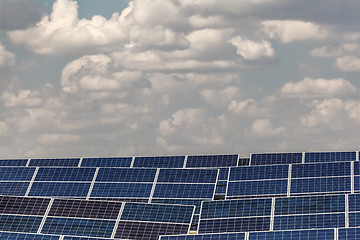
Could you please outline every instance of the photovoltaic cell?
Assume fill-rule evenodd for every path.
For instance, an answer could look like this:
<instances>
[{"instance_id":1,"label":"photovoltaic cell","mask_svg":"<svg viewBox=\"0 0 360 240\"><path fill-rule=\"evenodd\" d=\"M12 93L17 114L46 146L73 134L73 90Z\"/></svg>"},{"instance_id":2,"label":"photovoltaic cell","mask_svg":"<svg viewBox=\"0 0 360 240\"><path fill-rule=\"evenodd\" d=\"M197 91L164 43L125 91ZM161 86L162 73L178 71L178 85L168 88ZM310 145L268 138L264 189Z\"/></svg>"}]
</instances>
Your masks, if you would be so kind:
<instances>
[{"instance_id":1,"label":"photovoltaic cell","mask_svg":"<svg viewBox=\"0 0 360 240\"><path fill-rule=\"evenodd\" d=\"M64 217L88 218L97 219L107 219L111 220L112 219L116 220L120 211L122 203L120 202L115 202L93 201L70 200L62 199L55 199L49 212L49 216Z\"/></svg>"},{"instance_id":2,"label":"photovoltaic cell","mask_svg":"<svg viewBox=\"0 0 360 240\"><path fill-rule=\"evenodd\" d=\"M66 167L77 167L79 163L80 159L81 158L70 158L66 159L31 159L29 165L29 166L46 167L57 167L61 166Z\"/></svg>"},{"instance_id":3,"label":"photovoltaic cell","mask_svg":"<svg viewBox=\"0 0 360 240\"><path fill-rule=\"evenodd\" d=\"M342 229L339 229L338 232L338 239L341 240L347 240L360 239L360 228L346 228Z\"/></svg>"},{"instance_id":4,"label":"photovoltaic cell","mask_svg":"<svg viewBox=\"0 0 360 240\"><path fill-rule=\"evenodd\" d=\"M191 220L190 231L197 231L198 225L199 225L200 215L198 214L194 214L193 217L192 222Z\"/></svg>"},{"instance_id":5,"label":"photovoltaic cell","mask_svg":"<svg viewBox=\"0 0 360 240\"><path fill-rule=\"evenodd\" d=\"M350 211L349 216L349 227L359 227L360 225L360 212L351 213Z\"/></svg>"},{"instance_id":6,"label":"photovoltaic cell","mask_svg":"<svg viewBox=\"0 0 360 240\"><path fill-rule=\"evenodd\" d=\"M49 199L41 198L30 198L18 197L0 196L0 214L9 214L30 215L44 215L50 201Z\"/></svg>"},{"instance_id":7,"label":"photovoltaic cell","mask_svg":"<svg viewBox=\"0 0 360 240\"><path fill-rule=\"evenodd\" d=\"M349 194L348 197L348 203L349 211L360 211L360 194Z\"/></svg>"},{"instance_id":8,"label":"photovoltaic cell","mask_svg":"<svg viewBox=\"0 0 360 240\"><path fill-rule=\"evenodd\" d=\"M68 236L64 236L63 240L110 240L110 238L101 238L85 237L80 237Z\"/></svg>"},{"instance_id":9,"label":"photovoltaic cell","mask_svg":"<svg viewBox=\"0 0 360 240\"><path fill-rule=\"evenodd\" d=\"M360 162L357 161L353 163L354 165L354 175L360 175Z\"/></svg>"},{"instance_id":10,"label":"photovoltaic cell","mask_svg":"<svg viewBox=\"0 0 360 240\"><path fill-rule=\"evenodd\" d=\"M0 166L26 166L28 159L3 159L5 160L0 160Z\"/></svg>"},{"instance_id":11,"label":"photovoltaic cell","mask_svg":"<svg viewBox=\"0 0 360 240\"><path fill-rule=\"evenodd\" d=\"M250 162L250 158L239 158L238 162L238 166L249 166Z\"/></svg>"},{"instance_id":12,"label":"photovoltaic cell","mask_svg":"<svg viewBox=\"0 0 360 240\"><path fill-rule=\"evenodd\" d=\"M15 167L0 167L0 180L3 181L30 181L32 178L35 171L35 168Z\"/></svg>"},{"instance_id":13,"label":"photovoltaic cell","mask_svg":"<svg viewBox=\"0 0 360 240\"><path fill-rule=\"evenodd\" d=\"M351 174L351 166L350 162L336 162L332 163L328 163L306 164L296 164L292 166L292 170L291 177L294 178L320 177L331 176L350 176Z\"/></svg>"},{"instance_id":14,"label":"photovoltaic cell","mask_svg":"<svg viewBox=\"0 0 360 240\"><path fill-rule=\"evenodd\" d=\"M240 167L236 167L230 168L230 176L229 181L248 180L272 179L287 179L288 177L288 172L289 166L287 165L272 165L268 166L262 166Z\"/></svg>"},{"instance_id":15,"label":"photovoltaic cell","mask_svg":"<svg viewBox=\"0 0 360 240\"><path fill-rule=\"evenodd\" d=\"M26 194L29 183L30 182L0 182L0 195L4 195L19 196L23 196Z\"/></svg>"},{"instance_id":16,"label":"photovoltaic cell","mask_svg":"<svg viewBox=\"0 0 360 240\"><path fill-rule=\"evenodd\" d=\"M356 153L355 151L353 152L309 152L305 153L305 162L331 162L350 161L355 161L356 159Z\"/></svg>"},{"instance_id":17,"label":"photovoltaic cell","mask_svg":"<svg viewBox=\"0 0 360 240\"><path fill-rule=\"evenodd\" d=\"M270 217L251 217L249 218L240 218L222 219L200 220L199 229L199 233L212 233L233 232L238 232L261 231L269 231L270 227Z\"/></svg>"},{"instance_id":18,"label":"photovoltaic cell","mask_svg":"<svg viewBox=\"0 0 360 240\"><path fill-rule=\"evenodd\" d=\"M135 158L133 167L138 167L157 168L182 168L184 164L185 156L161 156L159 157L137 157Z\"/></svg>"},{"instance_id":19,"label":"photovoltaic cell","mask_svg":"<svg viewBox=\"0 0 360 240\"><path fill-rule=\"evenodd\" d=\"M302 163L302 153L265 153L261 154L251 154L251 165L262 165L281 164L287 164Z\"/></svg>"},{"instance_id":20,"label":"photovoltaic cell","mask_svg":"<svg viewBox=\"0 0 360 240\"><path fill-rule=\"evenodd\" d=\"M345 214L316 214L312 215L304 215L282 216L274 216L274 230L282 230L303 229L326 228L332 228L345 227Z\"/></svg>"},{"instance_id":21,"label":"photovoltaic cell","mask_svg":"<svg viewBox=\"0 0 360 240\"><path fill-rule=\"evenodd\" d=\"M91 193L91 197L118 197L139 198L146 198L150 197L151 190L153 185L152 183L95 183L93 189Z\"/></svg>"},{"instance_id":22,"label":"photovoltaic cell","mask_svg":"<svg viewBox=\"0 0 360 240\"><path fill-rule=\"evenodd\" d=\"M113 157L111 158L83 158L81 165L81 167L131 167L132 157Z\"/></svg>"},{"instance_id":23,"label":"photovoltaic cell","mask_svg":"<svg viewBox=\"0 0 360 240\"><path fill-rule=\"evenodd\" d=\"M78 236L101 237L110 238L113 231L115 225L115 221L103 220L81 219L64 218L60 218L48 217L45 222L43 227L41 233L48 234L73 235Z\"/></svg>"},{"instance_id":24,"label":"photovoltaic cell","mask_svg":"<svg viewBox=\"0 0 360 240\"><path fill-rule=\"evenodd\" d=\"M300 193L312 193L335 192L350 192L351 190L351 178L349 177L329 177L325 178L318 178L296 179L292 179L291 182L291 193L297 194Z\"/></svg>"},{"instance_id":25,"label":"photovoltaic cell","mask_svg":"<svg viewBox=\"0 0 360 240\"><path fill-rule=\"evenodd\" d=\"M269 199L247 199L241 200L219 201L209 201L203 202L201 214L201 219L224 218L242 217L259 216L271 216L271 209L272 199L268 198Z\"/></svg>"},{"instance_id":26,"label":"photovoltaic cell","mask_svg":"<svg viewBox=\"0 0 360 240\"><path fill-rule=\"evenodd\" d=\"M224 167L237 166L238 156L239 155L202 155L200 156L188 156L186 166L187 168L206 167Z\"/></svg>"},{"instance_id":27,"label":"photovoltaic cell","mask_svg":"<svg viewBox=\"0 0 360 240\"><path fill-rule=\"evenodd\" d=\"M332 229L325 229L321 230L312 230L290 231L284 231L262 232L253 232L249 234L249 240L278 240L276 239L283 240L310 240L314 239L321 240L333 240L334 238L334 230Z\"/></svg>"},{"instance_id":28,"label":"photovoltaic cell","mask_svg":"<svg viewBox=\"0 0 360 240\"><path fill-rule=\"evenodd\" d=\"M187 235L161 236L160 240L241 240L245 239L245 233L222 233L220 234L203 234L191 235Z\"/></svg>"},{"instance_id":29,"label":"photovoltaic cell","mask_svg":"<svg viewBox=\"0 0 360 240\"><path fill-rule=\"evenodd\" d=\"M127 221L120 221L118 227L116 231L115 238L126 239L158 239L160 235L186 234L189 228L189 224L180 224L158 223L145 222Z\"/></svg>"},{"instance_id":30,"label":"photovoltaic cell","mask_svg":"<svg viewBox=\"0 0 360 240\"><path fill-rule=\"evenodd\" d=\"M96 179L96 182L153 182L156 174L157 169L146 169L124 168L100 168Z\"/></svg>"},{"instance_id":31,"label":"photovoltaic cell","mask_svg":"<svg viewBox=\"0 0 360 240\"><path fill-rule=\"evenodd\" d=\"M228 185L228 189L227 196L245 196L266 195L275 195L286 194L287 192L287 187L288 181L286 180L266 180L264 181L249 181L233 182L229 182Z\"/></svg>"},{"instance_id":32,"label":"photovoltaic cell","mask_svg":"<svg viewBox=\"0 0 360 240\"><path fill-rule=\"evenodd\" d=\"M171 223L179 223L190 224L194 208L193 206L169 205L152 204L130 203L125 203L125 207L121 216L121 220L142 221L154 222Z\"/></svg>"},{"instance_id":33,"label":"photovoltaic cell","mask_svg":"<svg viewBox=\"0 0 360 240\"><path fill-rule=\"evenodd\" d=\"M35 181L79 181L77 182L86 181L91 182L95 173L96 168L39 168L39 169L36 176Z\"/></svg>"},{"instance_id":34,"label":"photovoltaic cell","mask_svg":"<svg viewBox=\"0 0 360 240\"><path fill-rule=\"evenodd\" d=\"M1 232L0 232L0 239L5 240L59 240L60 237L59 236L51 235L31 234L21 233Z\"/></svg>"},{"instance_id":35,"label":"photovoltaic cell","mask_svg":"<svg viewBox=\"0 0 360 240\"><path fill-rule=\"evenodd\" d=\"M218 180L226 180L228 179L229 169L230 168L219 168L219 171Z\"/></svg>"},{"instance_id":36,"label":"photovoltaic cell","mask_svg":"<svg viewBox=\"0 0 360 240\"><path fill-rule=\"evenodd\" d=\"M179 183L215 183L217 178L218 172L218 170L212 169L161 169L158 177L157 182L170 183L170 182Z\"/></svg>"},{"instance_id":37,"label":"photovoltaic cell","mask_svg":"<svg viewBox=\"0 0 360 240\"><path fill-rule=\"evenodd\" d=\"M22 232L31 233L36 233L39 227L42 220L42 217L27 216L23 216L9 215L0 214L0 231Z\"/></svg>"},{"instance_id":38,"label":"photovoltaic cell","mask_svg":"<svg viewBox=\"0 0 360 240\"><path fill-rule=\"evenodd\" d=\"M90 183L67 182L66 182L34 182L32 186L30 191L29 196L45 196L62 197L60 196L69 197L86 197L88 193L90 187Z\"/></svg>"},{"instance_id":39,"label":"photovoltaic cell","mask_svg":"<svg viewBox=\"0 0 360 240\"><path fill-rule=\"evenodd\" d=\"M227 181L218 181L216 185L215 195L225 195L226 193L227 185Z\"/></svg>"},{"instance_id":40,"label":"photovoltaic cell","mask_svg":"<svg viewBox=\"0 0 360 240\"><path fill-rule=\"evenodd\" d=\"M166 184L158 183L156 185L153 197L158 198L210 198L210 200L213 196L215 185L216 184Z\"/></svg>"},{"instance_id":41,"label":"photovoltaic cell","mask_svg":"<svg viewBox=\"0 0 360 240\"><path fill-rule=\"evenodd\" d=\"M334 213L345 212L345 195L322 195L318 196L294 197L280 198L276 198L275 203L275 215L291 215L300 214L323 213Z\"/></svg>"},{"instance_id":42,"label":"photovoltaic cell","mask_svg":"<svg viewBox=\"0 0 360 240\"><path fill-rule=\"evenodd\" d=\"M196 206L194 214L199 214L202 201L204 200L200 199L185 199L167 198L163 199L159 198L152 198L151 201L151 203L155 203L172 204L185 205Z\"/></svg>"}]
</instances>

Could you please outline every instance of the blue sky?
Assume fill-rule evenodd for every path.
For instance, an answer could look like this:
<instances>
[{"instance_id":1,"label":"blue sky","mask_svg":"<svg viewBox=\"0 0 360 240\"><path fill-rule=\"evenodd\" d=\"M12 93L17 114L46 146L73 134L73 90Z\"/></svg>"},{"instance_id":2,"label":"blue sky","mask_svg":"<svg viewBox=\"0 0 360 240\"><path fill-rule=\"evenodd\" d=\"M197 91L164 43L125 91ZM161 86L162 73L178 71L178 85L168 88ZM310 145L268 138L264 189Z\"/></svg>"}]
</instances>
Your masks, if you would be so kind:
<instances>
[{"instance_id":1,"label":"blue sky","mask_svg":"<svg viewBox=\"0 0 360 240\"><path fill-rule=\"evenodd\" d=\"M251 152L318 151L358 150L360 135L360 110L359 87L360 65L360 2L348 0L343 1L247 0L242 1L224 0L129 0L2 0L0 4L0 151L3 158L32 157L106 156L239 153L246 158Z\"/></svg>"}]
</instances>

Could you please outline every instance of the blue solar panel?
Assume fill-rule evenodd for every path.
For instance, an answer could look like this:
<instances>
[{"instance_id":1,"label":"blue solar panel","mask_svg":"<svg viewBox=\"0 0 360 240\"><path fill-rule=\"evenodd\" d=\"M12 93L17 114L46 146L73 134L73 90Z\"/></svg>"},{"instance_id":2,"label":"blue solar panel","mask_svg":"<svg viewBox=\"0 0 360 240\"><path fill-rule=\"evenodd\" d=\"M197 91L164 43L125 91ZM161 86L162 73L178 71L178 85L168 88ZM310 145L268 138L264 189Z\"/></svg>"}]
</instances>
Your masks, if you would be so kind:
<instances>
[{"instance_id":1,"label":"blue solar panel","mask_svg":"<svg viewBox=\"0 0 360 240\"><path fill-rule=\"evenodd\" d=\"M219 168L219 171L218 180L226 180L228 179L229 169L230 168Z\"/></svg>"},{"instance_id":2,"label":"blue solar panel","mask_svg":"<svg viewBox=\"0 0 360 240\"><path fill-rule=\"evenodd\" d=\"M341 240L349 240L360 239L360 228L347 228L343 229L339 229L338 232L338 239Z\"/></svg>"},{"instance_id":3,"label":"blue solar panel","mask_svg":"<svg viewBox=\"0 0 360 240\"><path fill-rule=\"evenodd\" d=\"M0 166L26 166L28 159L3 159L5 160L0 160Z\"/></svg>"},{"instance_id":4,"label":"blue solar panel","mask_svg":"<svg viewBox=\"0 0 360 240\"><path fill-rule=\"evenodd\" d=\"M218 170L210 169L161 169L158 177L157 182L161 182L188 183L215 183L217 178L218 172Z\"/></svg>"},{"instance_id":5,"label":"blue solar panel","mask_svg":"<svg viewBox=\"0 0 360 240\"><path fill-rule=\"evenodd\" d=\"M274 230L282 230L303 229L326 228L332 228L345 227L345 214L317 214L313 215L306 215L284 216L274 216Z\"/></svg>"},{"instance_id":6,"label":"blue solar panel","mask_svg":"<svg viewBox=\"0 0 360 240\"><path fill-rule=\"evenodd\" d=\"M287 165L273 165L269 166L262 166L240 167L236 167L230 168L230 176L229 180L231 181L242 180L248 180L269 179L283 179L288 178L288 172L289 166Z\"/></svg>"},{"instance_id":7,"label":"blue solar panel","mask_svg":"<svg viewBox=\"0 0 360 240\"><path fill-rule=\"evenodd\" d=\"M221 233L219 234L203 234L191 235L187 235L161 236L160 240L243 240L245 237L245 233Z\"/></svg>"},{"instance_id":8,"label":"blue solar panel","mask_svg":"<svg viewBox=\"0 0 360 240\"><path fill-rule=\"evenodd\" d=\"M108 238L102 238L86 237L78 237L68 236L64 236L63 240L111 240Z\"/></svg>"},{"instance_id":9,"label":"blue solar panel","mask_svg":"<svg viewBox=\"0 0 360 240\"><path fill-rule=\"evenodd\" d=\"M111 158L83 158L81 165L81 167L131 167L132 157L113 157Z\"/></svg>"},{"instance_id":10,"label":"blue solar panel","mask_svg":"<svg viewBox=\"0 0 360 240\"><path fill-rule=\"evenodd\" d=\"M227 186L227 181L218 181L216 185L215 195L224 195L226 194Z\"/></svg>"},{"instance_id":11,"label":"blue solar panel","mask_svg":"<svg viewBox=\"0 0 360 240\"><path fill-rule=\"evenodd\" d=\"M67 182L66 182L34 182L32 186L30 191L29 196L48 196L59 197L63 196L70 197L86 197L88 193L90 187L90 183Z\"/></svg>"},{"instance_id":12,"label":"blue solar panel","mask_svg":"<svg viewBox=\"0 0 360 240\"><path fill-rule=\"evenodd\" d=\"M349 194L348 197L348 203L349 211L360 211L360 194Z\"/></svg>"},{"instance_id":13,"label":"blue solar panel","mask_svg":"<svg viewBox=\"0 0 360 240\"><path fill-rule=\"evenodd\" d=\"M91 193L91 197L115 197L144 198L148 198L150 195L153 184L147 183L95 183L93 189Z\"/></svg>"},{"instance_id":14,"label":"blue solar panel","mask_svg":"<svg viewBox=\"0 0 360 240\"><path fill-rule=\"evenodd\" d=\"M238 155L203 155L201 156L188 156L186 166L187 168L206 167L224 167L237 166L238 160Z\"/></svg>"},{"instance_id":15,"label":"blue solar panel","mask_svg":"<svg viewBox=\"0 0 360 240\"><path fill-rule=\"evenodd\" d=\"M138 167L157 168L182 168L184 164L185 158L185 156L163 156L159 157L137 157L135 158L133 167Z\"/></svg>"},{"instance_id":16,"label":"blue solar panel","mask_svg":"<svg viewBox=\"0 0 360 240\"><path fill-rule=\"evenodd\" d=\"M36 176L35 181L89 181L91 182L94 176L96 168L39 168L39 169Z\"/></svg>"},{"instance_id":17,"label":"blue solar panel","mask_svg":"<svg viewBox=\"0 0 360 240\"><path fill-rule=\"evenodd\" d=\"M166 199L158 198L152 198L151 203L155 203L172 204L187 205L196 206L194 214L199 214L200 212L200 210L201 204L203 200L199 199L178 199L164 198Z\"/></svg>"},{"instance_id":18,"label":"blue solar panel","mask_svg":"<svg viewBox=\"0 0 360 240\"><path fill-rule=\"evenodd\" d=\"M251 217L249 218L241 218L223 219L201 220L199 226L199 233L212 233L233 232L238 232L261 231L270 231L270 217Z\"/></svg>"},{"instance_id":19,"label":"blue solar panel","mask_svg":"<svg viewBox=\"0 0 360 240\"><path fill-rule=\"evenodd\" d=\"M200 198L208 198L212 199L214 191L215 185L216 184L162 184L158 183L156 185L153 197L158 198L195 198L193 199Z\"/></svg>"},{"instance_id":20,"label":"blue solar panel","mask_svg":"<svg viewBox=\"0 0 360 240\"><path fill-rule=\"evenodd\" d=\"M29 186L29 182L0 182L0 195L8 195L19 196L23 196L26 194L28 186Z\"/></svg>"},{"instance_id":21,"label":"blue solar panel","mask_svg":"<svg viewBox=\"0 0 360 240\"><path fill-rule=\"evenodd\" d=\"M193 206L170 205L156 204L127 203L126 202L123 212L121 216L121 220L144 221L156 222L173 223L190 223L192 216L194 208Z\"/></svg>"},{"instance_id":22,"label":"blue solar panel","mask_svg":"<svg viewBox=\"0 0 360 240\"><path fill-rule=\"evenodd\" d=\"M226 218L239 217L262 216L271 216L271 209L272 199L248 199L240 200L203 202L201 214L201 219L216 218Z\"/></svg>"},{"instance_id":23,"label":"blue solar panel","mask_svg":"<svg viewBox=\"0 0 360 240\"><path fill-rule=\"evenodd\" d=\"M0 180L5 181L7 180L12 181L30 181L32 178L35 171L35 168L15 167L0 167Z\"/></svg>"},{"instance_id":24,"label":"blue solar panel","mask_svg":"<svg viewBox=\"0 0 360 240\"><path fill-rule=\"evenodd\" d=\"M249 240L261 240L259 239L266 240L311 240L315 239L318 240L334 240L334 230L332 229L324 229L322 230L311 230L289 231L285 231L263 232L253 232L249 234Z\"/></svg>"},{"instance_id":25,"label":"blue solar panel","mask_svg":"<svg viewBox=\"0 0 360 240\"><path fill-rule=\"evenodd\" d=\"M296 193L294 194L303 193L313 193L336 192L350 192L351 190L351 178L349 177L328 177L326 178L319 178L297 179L292 179L291 182L291 193Z\"/></svg>"},{"instance_id":26,"label":"blue solar panel","mask_svg":"<svg viewBox=\"0 0 360 240\"><path fill-rule=\"evenodd\" d=\"M360 225L360 212L351 213L350 211L349 216L349 227L359 227Z\"/></svg>"},{"instance_id":27,"label":"blue solar panel","mask_svg":"<svg viewBox=\"0 0 360 240\"><path fill-rule=\"evenodd\" d=\"M43 227L41 233L49 234L72 235L79 236L102 237L111 237L115 225L115 221L103 220L82 219L62 218L48 217L45 222Z\"/></svg>"},{"instance_id":28,"label":"blue solar panel","mask_svg":"<svg viewBox=\"0 0 360 240\"><path fill-rule=\"evenodd\" d=\"M354 161L354 175L360 175L360 162L356 161L355 163Z\"/></svg>"},{"instance_id":29,"label":"blue solar panel","mask_svg":"<svg viewBox=\"0 0 360 240\"><path fill-rule=\"evenodd\" d=\"M350 176L351 174L351 166L350 162L337 162L333 163L328 163L306 164L296 164L292 166L292 170L291 177L294 178L318 177L333 176Z\"/></svg>"},{"instance_id":30,"label":"blue solar panel","mask_svg":"<svg viewBox=\"0 0 360 240\"><path fill-rule=\"evenodd\" d=\"M0 239L5 240L59 240L60 236L51 235L33 234L18 233L4 232L0 232Z\"/></svg>"},{"instance_id":31,"label":"blue solar panel","mask_svg":"<svg viewBox=\"0 0 360 240\"><path fill-rule=\"evenodd\" d=\"M349 161L355 161L356 159L356 152L307 152L309 153L305 153L305 162L330 162Z\"/></svg>"},{"instance_id":32,"label":"blue solar panel","mask_svg":"<svg viewBox=\"0 0 360 240\"><path fill-rule=\"evenodd\" d=\"M251 154L251 165L262 165L281 164L287 164L302 163L302 153L266 153L262 154Z\"/></svg>"},{"instance_id":33,"label":"blue solar panel","mask_svg":"<svg viewBox=\"0 0 360 240\"><path fill-rule=\"evenodd\" d=\"M27 216L23 216L7 215L0 214L0 231L22 232L31 233L36 233L39 227L42 220L42 217Z\"/></svg>"},{"instance_id":34,"label":"blue solar panel","mask_svg":"<svg viewBox=\"0 0 360 240\"><path fill-rule=\"evenodd\" d=\"M80 161L80 158L69 158L67 159L31 159L29 165L30 166L35 166L42 167L40 166L46 167L44 166L52 167L50 166L56 167L60 166L65 167L77 167Z\"/></svg>"},{"instance_id":35,"label":"blue solar panel","mask_svg":"<svg viewBox=\"0 0 360 240\"><path fill-rule=\"evenodd\" d=\"M267 180L263 181L251 181L233 182L229 182L228 185L228 189L227 196L244 196L267 195L276 195L287 194L287 187L288 181L286 180Z\"/></svg>"},{"instance_id":36,"label":"blue solar panel","mask_svg":"<svg viewBox=\"0 0 360 240\"><path fill-rule=\"evenodd\" d=\"M275 199L275 215L288 215L299 214L322 213L326 213L345 212L345 195L323 195L319 196L295 197L279 198Z\"/></svg>"},{"instance_id":37,"label":"blue solar panel","mask_svg":"<svg viewBox=\"0 0 360 240\"><path fill-rule=\"evenodd\" d=\"M157 169L144 169L124 168L100 168L96 180L96 182L153 182L155 178L156 173Z\"/></svg>"}]
</instances>

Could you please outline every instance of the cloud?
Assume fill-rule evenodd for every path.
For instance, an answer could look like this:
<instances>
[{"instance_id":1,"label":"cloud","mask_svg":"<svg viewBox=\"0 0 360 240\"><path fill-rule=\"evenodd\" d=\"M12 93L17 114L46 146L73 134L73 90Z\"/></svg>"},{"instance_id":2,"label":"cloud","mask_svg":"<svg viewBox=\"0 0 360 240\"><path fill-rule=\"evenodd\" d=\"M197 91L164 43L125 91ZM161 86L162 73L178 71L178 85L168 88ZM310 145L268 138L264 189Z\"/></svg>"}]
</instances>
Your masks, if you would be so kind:
<instances>
[{"instance_id":1,"label":"cloud","mask_svg":"<svg viewBox=\"0 0 360 240\"><path fill-rule=\"evenodd\" d=\"M357 89L350 82L346 80L341 78L333 79L324 79L320 78L316 79L309 78L305 78L301 81L297 82L289 82L283 85L280 91L281 95L286 97L303 98L309 98L328 97L345 96L350 95L356 93Z\"/></svg>"},{"instance_id":2,"label":"cloud","mask_svg":"<svg viewBox=\"0 0 360 240\"><path fill-rule=\"evenodd\" d=\"M310 22L299 21L293 20L267 20L262 22L264 27L264 31L270 38L274 39L278 39L284 43L289 43L294 41L298 41L315 40L325 39L329 34L328 30L324 27Z\"/></svg>"},{"instance_id":3,"label":"cloud","mask_svg":"<svg viewBox=\"0 0 360 240\"><path fill-rule=\"evenodd\" d=\"M40 19L40 15L37 11L35 4L26 0L0 0L0 29L6 30L10 30L23 29L32 25L36 23Z\"/></svg>"},{"instance_id":4,"label":"cloud","mask_svg":"<svg viewBox=\"0 0 360 240\"><path fill-rule=\"evenodd\" d=\"M228 105L230 101L238 97L239 93L240 93L239 88L231 86L221 90L203 89L200 93L202 97L206 100L207 103L214 106L223 107Z\"/></svg>"},{"instance_id":5,"label":"cloud","mask_svg":"<svg viewBox=\"0 0 360 240\"><path fill-rule=\"evenodd\" d=\"M270 119L258 119L254 121L251 127L251 133L252 133L260 137L266 137L275 136L283 133L287 130L283 127L274 127Z\"/></svg>"},{"instance_id":6,"label":"cloud","mask_svg":"<svg viewBox=\"0 0 360 240\"><path fill-rule=\"evenodd\" d=\"M340 57L336 59L335 65L340 71L349 72L360 72L360 58L359 58L355 56L346 56L344 57Z\"/></svg>"},{"instance_id":7,"label":"cloud","mask_svg":"<svg viewBox=\"0 0 360 240\"><path fill-rule=\"evenodd\" d=\"M0 69L6 69L14 66L16 62L16 59L15 54L11 53L10 51L6 50L5 46L0 42Z\"/></svg>"},{"instance_id":8,"label":"cloud","mask_svg":"<svg viewBox=\"0 0 360 240\"><path fill-rule=\"evenodd\" d=\"M359 44L355 43L345 43L340 46L327 46L319 48L313 49L310 53L311 56L318 57L327 58L338 57L351 53L358 53L360 52L360 48Z\"/></svg>"},{"instance_id":9,"label":"cloud","mask_svg":"<svg viewBox=\"0 0 360 240\"><path fill-rule=\"evenodd\" d=\"M237 47L237 53L246 59L251 60L253 60L266 57L270 57L274 56L274 50L269 42L263 40L258 42L254 41L238 36L234 37L230 41L233 45Z\"/></svg>"}]
</instances>

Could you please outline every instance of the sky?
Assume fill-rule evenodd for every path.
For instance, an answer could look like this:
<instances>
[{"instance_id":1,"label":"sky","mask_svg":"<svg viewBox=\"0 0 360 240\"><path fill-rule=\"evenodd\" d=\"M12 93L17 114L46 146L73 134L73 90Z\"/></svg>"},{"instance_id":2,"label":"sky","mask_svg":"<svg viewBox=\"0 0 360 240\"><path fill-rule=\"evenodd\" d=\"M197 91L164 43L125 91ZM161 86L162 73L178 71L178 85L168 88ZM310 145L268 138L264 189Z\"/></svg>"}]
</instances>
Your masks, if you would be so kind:
<instances>
[{"instance_id":1,"label":"sky","mask_svg":"<svg viewBox=\"0 0 360 240\"><path fill-rule=\"evenodd\" d=\"M250 153L276 152L331 151L349 151L360 150L360 1L354 0L240 0L100 0L0 0L0 158L31 158L177 155L190 154L238 154L242 157L248 157Z\"/></svg>"}]
</instances>

